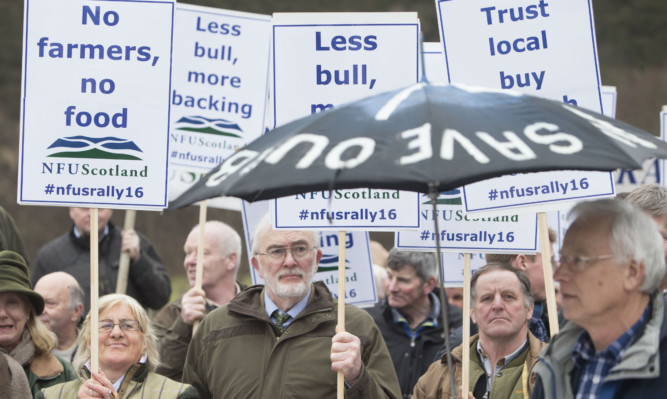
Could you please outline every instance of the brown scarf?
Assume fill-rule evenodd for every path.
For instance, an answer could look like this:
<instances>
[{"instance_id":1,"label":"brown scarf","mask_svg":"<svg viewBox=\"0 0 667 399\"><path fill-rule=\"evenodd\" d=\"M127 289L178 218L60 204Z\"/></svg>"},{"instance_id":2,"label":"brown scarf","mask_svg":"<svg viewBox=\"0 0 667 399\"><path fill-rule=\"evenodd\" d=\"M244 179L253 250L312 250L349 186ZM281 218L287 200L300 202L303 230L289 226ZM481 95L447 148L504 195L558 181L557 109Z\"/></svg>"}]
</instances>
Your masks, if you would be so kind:
<instances>
[{"instance_id":1,"label":"brown scarf","mask_svg":"<svg viewBox=\"0 0 667 399\"><path fill-rule=\"evenodd\" d=\"M0 398L9 398L13 399L28 398L32 396L27 377L20 363L4 350L0 348ZM34 345L29 341L32 348L32 352L34 356ZM24 348L21 352L26 352Z\"/></svg>"},{"instance_id":2,"label":"brown scarf","mask_svg":"<svg viewBox=\"0 0 667 399\"><path fill-rule=\"evenodd\" d=\"M27 328L24 331L21 339L15 348L9 353L17 362L23 366L27 365L31 362L35 355L36 350L30 334Z\"/></svg>"}]
</instances>

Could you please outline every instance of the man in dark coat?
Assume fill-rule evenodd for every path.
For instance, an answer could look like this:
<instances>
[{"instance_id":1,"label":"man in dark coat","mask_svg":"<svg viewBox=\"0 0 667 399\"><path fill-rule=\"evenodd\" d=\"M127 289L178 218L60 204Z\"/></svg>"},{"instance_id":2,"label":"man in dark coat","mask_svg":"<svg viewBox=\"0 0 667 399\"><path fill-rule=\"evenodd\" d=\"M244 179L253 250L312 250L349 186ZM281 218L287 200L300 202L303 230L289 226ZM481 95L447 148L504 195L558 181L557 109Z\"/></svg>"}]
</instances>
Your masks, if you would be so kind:
<instances>
[{"instance_id":1,"label":"man in dark coat","mask_svg":"<svg viewBox=\"0 0 667 399\"><path fill-rule=\"evenodd\" d=\"M420 252L400 252L394 248L389 254L387 261L389 284L386 298L374 307L367 310L376 322L388 347L400 384L403 397L409 398L418 379L426 372L438 350L444 344L443 328L441 320L441 304L439 298L437 284L437 263L433 254ZM461 325L462 315L461 310L447 303L449 329L455 329Z\"/></svg>"},{"instance_id":2,"label":"man in dark coat","mask_svg":"<svg viewBox=\"0 0 667 399\"><path fill-rule=\"evenodd\" d=\"M134 298L145 307L159 309L167 303L171 293L170 281L166 269L154 247L146 237L133 230L120 230L110 221L112 214L111 209L98 209L99 241L99 296L115 293L121 251L129 251L130 261L126 294ZM38 251L31 275L33 285L44 275L56 271L64 271L75 277L86 295L83 314L87 314L90 304L90 210L86 208L70 208L69 213L73 223L69 232L47 243Z\"/></svg>"}]
</instances>

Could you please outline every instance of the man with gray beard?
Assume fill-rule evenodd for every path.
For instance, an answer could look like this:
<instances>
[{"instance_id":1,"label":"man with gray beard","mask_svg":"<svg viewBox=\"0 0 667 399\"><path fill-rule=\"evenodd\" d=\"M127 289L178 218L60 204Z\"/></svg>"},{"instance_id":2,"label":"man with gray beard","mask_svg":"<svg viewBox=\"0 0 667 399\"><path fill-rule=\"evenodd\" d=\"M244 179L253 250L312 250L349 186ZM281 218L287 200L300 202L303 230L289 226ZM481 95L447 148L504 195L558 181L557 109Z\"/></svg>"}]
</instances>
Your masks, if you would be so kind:
<instances>
[{"instance_id":1,"label":"man with gray beard","mask_svg":"<svg viewBox=\"0 0 667 399\"><path fill-rule=\"evenodd\" d=\"M334 398L337 390L337 371L344 375L345 397L362 399L397 398L401 396L397 378L387 349L381 334L373 320L366 312L349 305L345 306L345 332L336 332L337 318L337 303L323 282L312 282L322 255L316 233L309 231L273 230L267 214L257 226L252 242L252 265L265 282L264 286L253 286L240 293L228 304L217 309L204 318L190 344L184 369L183 379L197 388L201 398Z\"/></svg>"}]
</instances>

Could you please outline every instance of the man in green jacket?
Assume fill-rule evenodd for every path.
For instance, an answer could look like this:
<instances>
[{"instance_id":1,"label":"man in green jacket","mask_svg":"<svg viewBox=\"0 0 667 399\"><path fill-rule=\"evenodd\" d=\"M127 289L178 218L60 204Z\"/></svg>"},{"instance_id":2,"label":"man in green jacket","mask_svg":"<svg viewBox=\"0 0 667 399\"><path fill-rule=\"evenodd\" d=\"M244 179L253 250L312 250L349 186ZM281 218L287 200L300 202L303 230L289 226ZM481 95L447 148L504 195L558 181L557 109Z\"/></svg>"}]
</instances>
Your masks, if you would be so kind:
<instances>
[{"instance_id":1,"label":"man in green jacket","mask_svg":"<svg viewBox=\"0 0 667 399\"><path fill-rule=\"evenodd\" d=\"M508 265L500 264L491 264L476 270L471 281L471 317L479 328L479 335L472 336L469 343L469 385L461 397L469 399L494 398L521 399L528 398L534 383L529 377L529 372L544 345L527 328L534 308L529 279L523 272ZM413 399L441 398L447 399L452 397L451 377L453 373L457 391L461 391L462 377L462 363L463 343L452 350L452 365L447 364L446 356L432 365L416 384Z\"/></svg>"},{"instance_id":2,"label":"man in green jacket","mask_svg":"<svg viewBox=\"0 0 667 399\"><path fill-rule=\"evenodd\" d=\"M252 266L266 282L266 286L254 286L242 292L226 305L215 310L205 317L195 334L189 348L184 369L183 379L197 388L202 398L334 398L337 390L337 371L344 375L345 397L358 399L399 398L401 393L391 359L381 334L372 319L366 312L349 305L345 307L346 331L336 333L337 305L326 286L322 282L311 283L322 255L315 232L274 230L266 216L257 227L252 242Z\"/></svg>"}]
</instances>

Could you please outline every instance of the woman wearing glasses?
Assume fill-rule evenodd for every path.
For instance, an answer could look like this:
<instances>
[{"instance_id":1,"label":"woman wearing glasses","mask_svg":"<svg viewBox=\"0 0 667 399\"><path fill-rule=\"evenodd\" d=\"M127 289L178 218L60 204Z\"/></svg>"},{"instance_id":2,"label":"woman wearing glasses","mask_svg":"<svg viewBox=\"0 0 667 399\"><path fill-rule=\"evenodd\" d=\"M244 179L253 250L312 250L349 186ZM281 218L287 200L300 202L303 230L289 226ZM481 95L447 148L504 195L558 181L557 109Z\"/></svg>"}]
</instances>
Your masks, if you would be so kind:
<instances>
[{"instance_id":1,"label":"woman wearing glasses","mask_svg":"<svg viewBox=\"0 0 667 399\"><path fill-rule=\"evenodd\" d=\"M97 326L99 333L98 353L100 373L90 372L90 339L91 335L90 314L85 319L77 343L77 354L73 362L74 367L78 374L78 379L43 390L41 395L36 398L76 398L81 399L86 398L124 399L129 398L156 398L175 399L198 398L196 390L189 385L180 383L154 373L158 360L156 343L147 314L141 305L131 297L120 294L112 294L101 297L98 303L99 321Z\"/></svg>"}]
</instances>

